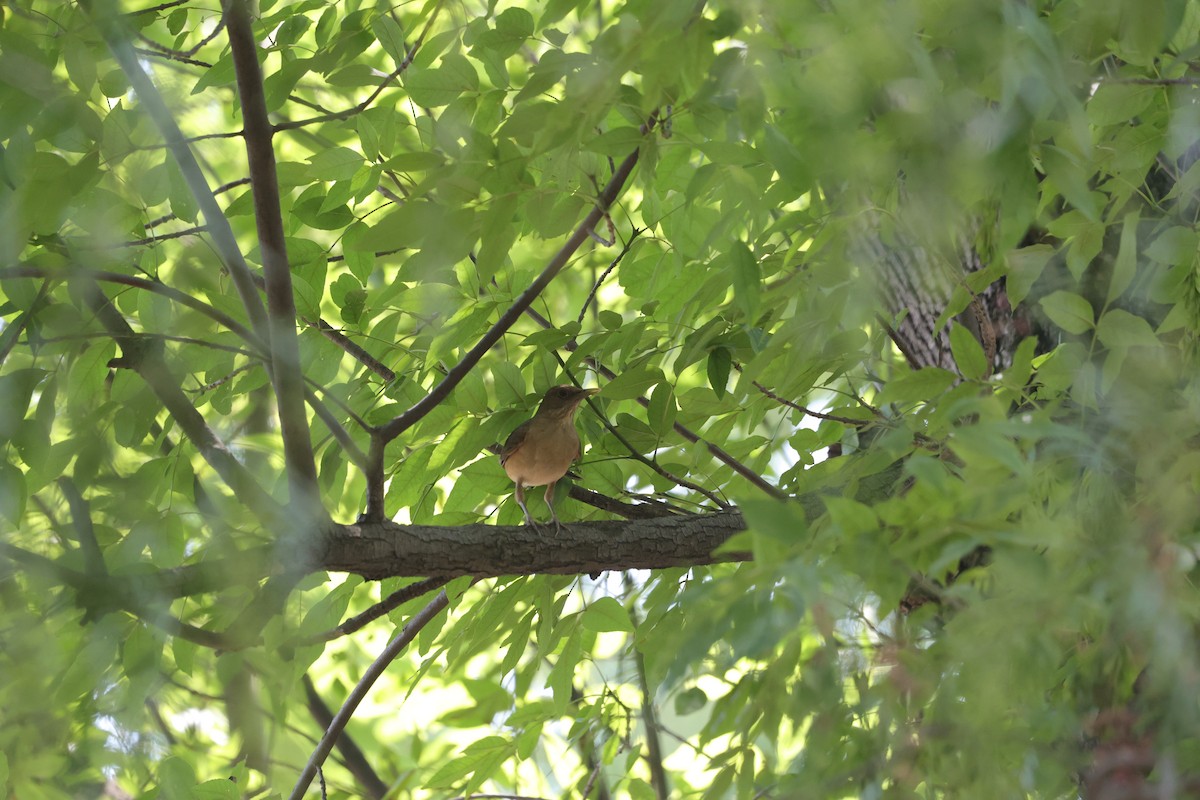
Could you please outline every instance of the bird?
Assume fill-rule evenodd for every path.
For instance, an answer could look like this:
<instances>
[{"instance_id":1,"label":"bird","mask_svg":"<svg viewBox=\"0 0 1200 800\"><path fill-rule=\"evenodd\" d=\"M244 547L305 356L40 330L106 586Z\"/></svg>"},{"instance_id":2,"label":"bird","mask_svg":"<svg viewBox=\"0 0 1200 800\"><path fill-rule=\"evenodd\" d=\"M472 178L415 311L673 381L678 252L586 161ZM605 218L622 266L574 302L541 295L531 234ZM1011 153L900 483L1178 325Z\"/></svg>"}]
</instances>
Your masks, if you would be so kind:
<instances>
[{"instance_id":1,"label":"bird","mask_svg":"<svg viewBox=\"0 0 1200 800\"><path fill-rule=\"evenodd\" d=\"M515 498L524 513L524 525L537 527L526 505L524 491L526 487L546 485L544 497L557 533L562 527L554 508L553 499L556 482L566 474L571 465L581 454L581 445L574 423L576 412L583 401L601 390L580 388L570 385L557 385L546 392L535 415L517 427L508 437L500 451L501 464L507 474L515 483Z\"/></svg>"}]
</instances>

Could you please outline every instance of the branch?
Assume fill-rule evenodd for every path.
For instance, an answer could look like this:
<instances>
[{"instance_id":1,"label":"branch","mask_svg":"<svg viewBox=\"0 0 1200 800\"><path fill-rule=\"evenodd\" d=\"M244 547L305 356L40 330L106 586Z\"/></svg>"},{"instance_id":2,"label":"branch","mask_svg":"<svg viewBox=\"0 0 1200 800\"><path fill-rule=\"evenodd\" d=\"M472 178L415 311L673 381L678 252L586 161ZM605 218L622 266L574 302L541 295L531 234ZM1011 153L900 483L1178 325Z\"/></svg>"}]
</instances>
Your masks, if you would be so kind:
<instances>
[{"instance_id":1,"label":"branch","mask_svg":"<svg viewBox=\"0 0 1200 800\"><path fill-rule=\"evenodd\" d=\"M796 403L785 398L756 381L751 381L752 385L761 393L767 397L785 406L809 416L824 420L837 422L858 428L870 424L865 420L858 420L842 416L818 412ZM867 408L876 416L882 419L882 413L868 404ZM735 362L734 367L739 373L743 373L743 367Z\"/></svg>"},{"instance_id":2,"label":"branch","mask_svg":"<svg viewBox=\"0 0 1200 800\"><path fill-rule=\"evenodd\" d=\"M725 509L730 508L731 504L722 499L713 492L708 490L693 482L675 475L639 451L607 418L597 407L593 400L589 398L587 402L589 407L601 422L605 429L630 453L631 457L665 479L681 487L688 489L709 499L719 508ZM560 362L565 370L565 365L560 358Z\"/></svg>"},{"instance_id":3,"label":"branch","mask_svg":"<svg viewBox=\"0 0 1200 800\"><path fill-rule=\"evenodd\" d=\"M188 228L178 231L168 233L158 234L134 240L128 240L117 246L127 248L147 246L160 242L195 235L206 232L208 229L207 225L201 225Z\"/></svg>"},{"instance_id":4,"label":"branch","mask_svg":"<svg viewBox=\"0 0 1200 800\"><path fill-rule=\"evenodd\" d=\"M87 282L82 288L86 300L101 323L121 345L122 355L113 365L132 369L141 376L200 453L239 498L268 526L282 517L283 509L257 482L217 436L189 400L163 360L157 343L152 338L137 335L94 282Z\"/></svg>"},{"instance_id":5,"label":"branch","mask_svg":"<svg viewBox=\"0 0 1200 800\"><path fill-rule=\"evenodd\" d=\"M654 519L677 512L665 505L653 507L645 503L637 505L628 503L587 489L578 485L572 485L568 495L578 502L630 519ZM368 369L388 382L395 381L395 372L372 356L364 349L322 319L318 319L312 324L326 338ZM375 444L379 437L373 437L372 449L373 455L366 456L366 463L378 465L375 474L370 467L363 469L370 482L372 473L377 475L377 486L368 488L368 499L376 499L376 508L368 508L366 519L379 520L384 518L383 500L383 477L382 471L383 443Z\"/></svg>"},{"instance_id":6,"label":"branch","mask_svg":"<svg viewBox=\"0 0 1200 800\"><path fill-rule=\"evenodd\" d=\"M268 338L266 312L255 290L250 271L230 226L170 110L141 65L129 41L125 19L115 13L117 4L109 0L81 0L81 4L89 13L143 106L163 136L185 179L209 228L215 248L233 280L252 325L265 342Z\"/></svg>"},{"instance_id":7,"label":"branch","mask_svg":"<svg viewBox=\"0 0 1200 800\"><path fill-rule=\"evenodd\" d=\"M102 551L96 537L89 506L69 476L62 475L57 482L71 512L72 521L82 553L87 574L94 578L105 578L108 574Z\"/></svg>"},{"instance_id":8,"label":"branch","mask_svg":"<svg viewBox=\"0 0 1200 800\"><path fill-rule=\"evenodd\" d=\"M630 237L621 250L595 282L580 310L577 321L582 324L588 308L603 282L627 254L640 234L647 230L634 227Z\"/></svg>"},{"instance_id":9,"label":"branch","mask_svg":"<svg viewBox=\"0 0 1200 800\"><path fill-rule=\"evenodd\" d=\"M129 583L128 576L111 577L107 574L82 573L64 566L53 560L0 541L0 554L12 561L21 564L29 570L46 574L75 591L77 605L85 611L85 621L118 610L124 611L171 634L203 646L218 649L229 649L229 643L222 635L182 622L169 613L154 607L137 595L136 588Z\"/></svg>"},{"instance_id":10,"label":"branch","mask_svg":"<svg viewBox=\"0 0 1200 800\"><path fill-rule=\"evenodd\" d=\"M43 282L28 309L20 314L15 321L5 326L3 332L0 336L0 365L6 360L31 318L35 316L45 302L51 282L47 277Z\"/></svg>"},{"instance_id":11,"label":"branch","mask_svg":"<svg viewBox=\"0 0 1200 800\"><path fill-rule=\"evenodd\" d=\"M372 800L382 800L388 794L388 788L373 768L359 747L347 734L340 737L336 745L344 760L347 768ZM317 691L309 675L304 673L302 680L309 710L315 721L324 729L328 729L334 720L333 715Z\"/></svg>"},{"instance_id":12,"label":"branch","mask_svg":"<svg viewBox=\"0 0 1200 800\"><path fill-rule=\"evenodd\" d=\"M60 269L23 265L18 267L0 268L0 279L23 278L57 278L78 279L84 276L91 280L128 286L159 294L208 317L241 337L257 349L262 356L267 356L265 345L257 335L236 320L211 306L187 294L160 282L114 272L98 270L84 273L77 269Z\"/></svg>"},{"instance_id":13,"label":"branch","mask_svg":"<svg viewBox=\"0 0 1200 800\"><path fill-rule=\"evenodd\" d=\"M443 401L525 311L549 284L588 237L590 231L614 203L637 162L640 152L636 149L627 156L599 196L595 205L542 272L474 346L426 396L400 415L380 428L380 434L386 442L394 439L421 419ZM644 134L654 127L657 118L653 115L642 127Z\"/></svg>"},{"instance_id":14,"label":"branch","mask_svg":"<svg viewBox=\"0 0 1200 800\"><path fill-rule=\"evenodd\" d=\"M351 462L361 470L365 470L367 463L367 456L350 436L349 432L342 426L340 422L324 404L313 390L306 388L305 397L315 414L325 425L333 437L339 444ZM352 416L361 423L360 419L350 410Z\"/></svg>"},{"instance_id":15,"label":"branch","mask_svg":"<svg viewBox=\"0 0 1200 800\"><path fill-rule=\"evenodd\" d=\"M638 686L642 696L642 709L646 733L648 754L647 758L651 776L651 784L658 800L668 800L670 793L669 784L664 766L664 760L659 733L659 725L652 691L648 682L643 651L634 644L632 648L636 671ZM635 630L641 626L640 616L635 607L629 609ZM627 574L623 576L626 593L631 595L633 588L631 577Z\"/></svg>"},{"instance_id":16,"label":"branch","mask_svg":"<svg viewBox=\"0 0 1200 800\"><path fill-rule=\"evenodd\" d=\"M453 527L426 525L401 525L388 521L331 526L326 535L324 551L308 569L348 572L372 579L413 576L446 578L469 575L481 578L506 575L551 574L585 574L613 570L684 567L750 559L749 552L712 552L730 537L746 528L740 512L734 510L711 514L662 517L654 520L581 522L565 525L558 535L533 527L478 524ZM822 512L820 500L804 504L811 517Z\"/></svg>"},{"instance_id":17,"label":"branch","mask_svg":"<svg viewBox=\"0 0 1200 800\"><path fill-rule=\"evenodd\" d=\"M289 796L289 800L301 800L309 786L351 717L370 689L392 661L398 656L426 625L434 619L449 603L444 589L426 607L411 618L402 631L367 669L331 722L320 742L310 757Z\"/></svg>"},{"instance_id":18,"label":"branch","mask_svg":"<svg viewBox=\"0 0 1200 800\"><path fill-rule=\"evenodd\" d=\"M271 376L276 396L289 488L289 495L299 519L312 522L321 520L320 494L305 404L304 385L296 336L296 312L282 218L271 127L267 111L261 72L246 0L225 0L225 19L228 29L244 123L245 139L269 313L269 342L271 353Z\"/></svg>"},{"instance_id":19,"label":"branch","mask_svg":"<svg viewBox=\"0 0 1200 800\"><path fill-rule=\"evenodd\" d=\"M344 621L334 628L302 640L299 644L312 644L326 642L349 634L361 629L371 622L387 614L404 603L421 596L445 584L448 580L444 578L428 578L408 585L391 593L388 597L361 613Z\"/></svg>"}]
</instances>

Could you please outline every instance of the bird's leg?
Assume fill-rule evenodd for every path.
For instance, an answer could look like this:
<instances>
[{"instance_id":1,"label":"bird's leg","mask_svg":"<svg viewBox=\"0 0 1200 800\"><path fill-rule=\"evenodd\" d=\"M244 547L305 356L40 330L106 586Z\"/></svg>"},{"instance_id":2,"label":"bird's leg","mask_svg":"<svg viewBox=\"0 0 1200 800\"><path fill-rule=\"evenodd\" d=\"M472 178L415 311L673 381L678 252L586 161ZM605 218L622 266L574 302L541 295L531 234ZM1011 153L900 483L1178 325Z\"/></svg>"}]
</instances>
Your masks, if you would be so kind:
<instances>
[{"instance_id":1,"label":"bird's leg","mask_svg":"<svg viewBox=\"0 0 1200 800\"><path fill-rule=\"evenodd\" d=\"M556 482L555 480L547 485L544 495L544 498L551 512L551 520L555 528L556 534L561 532L564 526L558 518L554 506L554 493Z\"/></svg>"},{"instance_id":2,"label":"bird's leg","mask_svg":"<svg viewBox=\"0 0 1200 800\"><path fill-rule=\"evenodd\" d=\"M517 479L515 497L517 502L524 514L524 524L536 528L537 526L530 514L526 505L523 482Z\"/></svg>"}]
</instances>

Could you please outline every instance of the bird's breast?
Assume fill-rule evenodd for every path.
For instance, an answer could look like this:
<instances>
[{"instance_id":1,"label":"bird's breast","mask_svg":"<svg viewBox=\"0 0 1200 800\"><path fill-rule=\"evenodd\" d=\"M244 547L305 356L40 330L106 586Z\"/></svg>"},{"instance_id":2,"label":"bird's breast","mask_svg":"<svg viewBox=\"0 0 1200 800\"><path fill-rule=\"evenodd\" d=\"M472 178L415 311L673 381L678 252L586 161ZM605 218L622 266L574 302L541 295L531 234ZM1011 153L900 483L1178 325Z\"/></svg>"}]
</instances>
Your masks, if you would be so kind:
<instances>
[{"instance_id":1,"label":"bird's breast","mask_svg":"<svg viewBox=\"0 0 1200 800\"><path fill-rule=\"evenodd\" d=\"M527 486L543 485L556 481L566 473L579 454L580 442L573 423L569 421L564 425L557 421L547 423L534 419L520 446L505 460L504 469L510 478Z\"/></svg>"}]
</instances>

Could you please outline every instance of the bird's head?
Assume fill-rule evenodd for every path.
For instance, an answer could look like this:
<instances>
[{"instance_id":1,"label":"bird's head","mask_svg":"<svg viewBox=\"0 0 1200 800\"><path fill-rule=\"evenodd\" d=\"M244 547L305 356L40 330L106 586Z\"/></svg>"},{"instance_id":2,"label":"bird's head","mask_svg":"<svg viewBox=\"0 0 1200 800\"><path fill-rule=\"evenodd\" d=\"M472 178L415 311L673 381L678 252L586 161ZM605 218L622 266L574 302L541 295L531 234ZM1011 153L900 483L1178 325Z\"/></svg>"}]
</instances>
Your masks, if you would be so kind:
<instances>
[{"instance_id":1,"label":"bird's head","mask_svg":"<svg viewBox=\"0 0 1200 800\"><path fill-rule=\"evenodd\" d=\"M551 416L569 419L573 417L580 404L588 397L593 395L600 391L599 389L583 389L570 385L559 385L549 389L544 396L537 414L543 416Z\"/></svg>"}]
</instances>

